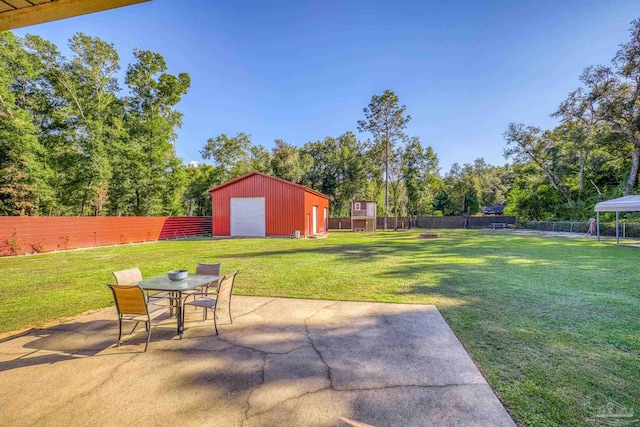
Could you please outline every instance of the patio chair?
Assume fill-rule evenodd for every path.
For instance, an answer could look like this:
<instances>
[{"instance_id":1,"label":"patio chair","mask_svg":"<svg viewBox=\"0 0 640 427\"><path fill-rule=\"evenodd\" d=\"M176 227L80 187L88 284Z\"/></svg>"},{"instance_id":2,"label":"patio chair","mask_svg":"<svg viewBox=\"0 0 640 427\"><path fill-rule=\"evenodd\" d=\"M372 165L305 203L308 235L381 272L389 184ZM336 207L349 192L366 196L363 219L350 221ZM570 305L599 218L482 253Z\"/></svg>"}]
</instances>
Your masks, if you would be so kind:
<instances>
[{"instance_id":1,"label":"patio chair","mask_svg":"<svg viewBox=\"0 0 640 427\"><path fill-rule=\"evenodd\" d=\"M134 284L142 280L143 280L141 272L138 267L134 267L126 270L116 271L112 273L115 278L116 284L121 285L125 285ZM146 291L147 300L152 299L171 299L173 302L173 295L169 292L157 292L151 293L150 291ZM173 304L170 309L170 315L173 315Z\"/></svg>"},{"instance_id":2,"label":"patio chair","mask_svg":"<svg viewBox=\"0 0 640 427\"><path fill-rule=\"evenodd\" d=\"M214 315L214 324L216 335L218 335L217 320L219 312L223 312L226 310L228 313L230 322L233 324L231 312L231 305L230 305L233 287L235 282L235 278L238 273L237 269L233 274L223 276L219 282L217 294L215 298L209 297L203 297L190 302L185 302L185 305L191 305L203 308L203 322L207 317L207 309L211 309Z\"/></svg>"},{"instance_id":3,"label":"patio chair","mask_svg":"<svg viewBox=\"0 0 640 427\"><path fill-rule=\"evenodd\" d=\"M202 263L198 263L196 270L196 275L220 275L221 263L211 264ZM220 281L218 278L218 280L210 282L202 287L198 288L203 290L204 295L208 295L208 291L211 286L215 284L217 290L218 285Z\"/></svg>"},{"instance_id":4,"label":"patio chair","mask_svg":"<svg viewBox=\"0 0 640 427\"><path fill-rule=\"evenodd\" d=\"M108 284L107 286L111 289L118 314L119 328L119 332L117 346L120 347L122 335L122 321L131 321L136 322L131 333L132 335L140 322L144 322L147 332L147 339L144 351L146 352L147 350L151 335L151 320L157 317L168 309L169 305L160 305L154 302L148 302L143 289L138 285L122 285L118 284L114 285ZM153 307L152 311L149 310L149 306Z\"/></svg>"},{"instance_id":5,"label":"patio chair","mask_svg":"<svg viewBox=\"0 0 640 427\"><path fill-rule=\"evenodd\" d=\"M143 280L142 275L139 268L135 267L126 270L116 271L112 273L116 281L116 284L121 285L131 284L136 283Z\"/></svg>"},{"instance_id":6,"label":"patio chair","mask_svg":"<svg viewBox=\"0 0 640 427\"><path fill-rule=\"evenodd\" d=\"M219 283L219 279L208 283L193 290L188 290L183 292L185 302L191 295L195 301L196 297L207 296L209 292L210 287L215 285L216 291ZM198 263L195 274L200 275L214 275L219 276L221 268L221 263L214 264Z\"/></svg>"}]
</instances>

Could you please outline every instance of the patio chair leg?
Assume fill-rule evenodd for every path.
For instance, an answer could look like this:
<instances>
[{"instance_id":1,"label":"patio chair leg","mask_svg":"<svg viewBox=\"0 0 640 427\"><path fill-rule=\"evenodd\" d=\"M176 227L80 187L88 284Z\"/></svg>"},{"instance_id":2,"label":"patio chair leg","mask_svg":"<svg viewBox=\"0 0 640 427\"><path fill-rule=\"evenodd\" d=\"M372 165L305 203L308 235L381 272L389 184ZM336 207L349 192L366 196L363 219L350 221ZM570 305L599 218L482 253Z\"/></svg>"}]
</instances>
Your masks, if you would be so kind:
<instances>
[{"instance_id":1,"label":"patio chair leg","mask_svg":"<svg viewBox=\"0 0 640 427\"><path fill-rule=\"evenodd\" d=\"M217 315L216 317L215 312L214 310L214 326L216 334L217 336L218 334L218 332L216 319Z\"/></svg>"},{"instance_id":2,"label":"patio chair leg","mask_svg":"<svg viewBox=\"0 0 640 427\"><path fill-rule=\"evenodd\" d=\"M129 335L133 334L135 331L139 323L140 322L136 322L132 330Z\"/></svg>"},{"instance_id":3,"label":"patio chair leg","mask_svg":"<svg viewBox=\"0 0 640 427\"><path fill-rule=\"evenodd\" d=\"M117 347L120 347L121 342L122 330L122 320L123 319L119 318L119 332L117 344Z\"/></svg>"},{"instance_id":4,"label":"patio chair leg","mask_svg":"<svg viewBox=\"0 0 640 427\"><path fill-rule=\"evenodd\" d=\"M150 340L151 333L150 326L149 322L145 322L145 324L147 327L147 339L145 347L144 352L146 352L149 344Z\"/></svg>"},{"instance_id":5,"label":"patio chair leg","mask_svg":"<svg viewBox=\"0 0 640 427\"><path fill-rule=\"evenodd\" d=\"M185 312L185 307L184 303L182 303L181 308L181 324L184 329L186 313ZM185 300L186 302L186 299Z\"/></svg>"}]
</instances>

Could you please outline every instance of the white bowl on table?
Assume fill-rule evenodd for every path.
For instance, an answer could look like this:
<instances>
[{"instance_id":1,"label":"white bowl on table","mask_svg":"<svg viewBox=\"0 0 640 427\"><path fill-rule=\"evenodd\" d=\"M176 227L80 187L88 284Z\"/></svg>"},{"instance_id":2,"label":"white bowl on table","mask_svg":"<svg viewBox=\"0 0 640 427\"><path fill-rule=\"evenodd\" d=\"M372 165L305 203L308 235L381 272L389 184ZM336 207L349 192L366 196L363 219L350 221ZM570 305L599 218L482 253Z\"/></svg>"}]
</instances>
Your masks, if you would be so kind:
<instances>
[{"instance_id":1,"label":"white bowl on table","mask_svg":"<svg viewBox=\"0 0 640 427\"><path fill-rule=\"evenodd\" d=\"M180 281L186 279L188 274L188 270L172 270L167 273L168 278L173 281Z\"/></svg>"}]
</instances>

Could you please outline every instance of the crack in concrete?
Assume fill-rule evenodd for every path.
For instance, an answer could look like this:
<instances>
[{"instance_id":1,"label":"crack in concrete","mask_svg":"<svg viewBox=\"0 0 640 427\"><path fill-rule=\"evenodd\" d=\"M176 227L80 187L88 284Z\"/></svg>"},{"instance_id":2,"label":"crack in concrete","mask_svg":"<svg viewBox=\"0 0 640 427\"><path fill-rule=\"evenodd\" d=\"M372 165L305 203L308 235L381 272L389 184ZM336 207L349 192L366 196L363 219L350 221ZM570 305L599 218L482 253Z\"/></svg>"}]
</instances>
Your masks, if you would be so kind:
<instances>
[{"instance_id":1,"label":"crack in concrete","mask_svg":"<svg viewBox=\"0 0 640 427\"><path fill-rule=\"evenodd\" d=\"M307 345L305 344L283 352L278 352L262 350L252 347L240 344L237 344L217 337L217 339L229 346L221 349L209 349L192 347L190 348L178 348L174 349L164 348L157 348L153 351L174 352L199 352L203 353L212 352L221 352L229 350L235 348L241 348L260 353L275 355L286 355L306 347Z\"/></svg>"},{"instance_id":2,"label":"crack in concrete","mask_svg":"<svg viewBox=\"0 0 640 427\"><path fill-rule=\"evenodd\" d=\"M268 352L252 347L231 342L228 341L217 336L216 338L221 341L229 345L227 349L215 350L219 352L229 350L235 348L240 348L256 352L261 354L263 361L261 371L261 382L257 386L253 387L247 395L246 404L247 407L245 411L245 419L243 420L241 426L248 418L248 414L251 408L250 399L251 395L261 386L265 383L265 375L266 359ZM274 354L285 354L292 351L291 350L285 353L271 353ZM178 350L164 350L167 351L180 351ZM199 351L208 351L203 349Z\"/></svg>"},{"instance_id":3,"label":"crack in concrete","mask_svg":"<svg viewBox=\"0 0 640 427\"><path fill-rule=\"evenodd\" d=\"M254 309L250 310L250 311L234 317L236 319L247 315L253 313L267 305L277 300L277 298L273 298L273 299L263 304L262 304Z\"/></svg>"},{"instance_id":4,"label":"crack in concrete","mask_svg":"<svg viewBox=\"0 0 640 427\"><path fill-rule=\"evenodd\" d=\"M382 386L373 387L353 388L335 388L332 390L339 392L346 392L369 391L378 391L390 389L405 388L432 388L437 389L460 386L484 386L487 384L477 383L452 383L450 384L431 385L427 384L402 384Z\"/></svg>"},{"instance_id":5,"label":"crack in concrete","mask_svg":"<svg viewBox=\"0 0 640 427\"><path fill-rule=\"evenodd\" d=\"M261 387L265 382L265 370L267 354L278 355L288 354L294 351L304 348L305 345L295 348L283 353L263 351L262 382L249 393L247 397L247 409L245 413L245 420L242 421L242 426L250 419L270 411L288 401L294 399L299 398L308 394L315 393L322 390L333 388L330 368L324 359L322 355L315 346L309 335L309 331L307 321L324 309L333 306L339 302L334 302L322 307L311 315L304 319L306 336L311 346L318 355L320 359L327 369L327 378L329 382L329 386L313 391L308 391L296 396L291 397L277 403L267 410L248 416L251 408L250 399L251 395ZM262 350L253 349L257 352ZM262 307L267 304L263 304Z\"/></svg>"},{"instance_id":6,"label":"crack in concrete","mask_svg":"<svg viewBox=\"0 0 640 427\"><path fill-rule=\"evenodd\" d=\"M155 349L154 348L154 352L167 352L171 353L173 352L178 353L185 352L208 353L224 352L232 349L237 346L229 344L229 346L221 349L214 349L194 348L172 349L165 348Z\"/></svg>"},{"instance_id":7,"label":"crack in concrete","mask_svg":"<svg viewBox=\"0 0 640 427\"><path fill-rule=\"evenodd\" d=\"M282 401L278 402L274 404L268 409L264 411L258 412L249 416L248 415L250 407L248 408L245 414L245 419L243 422L248 420L255 417L267 412L271 410L275 407L293 398L301 397L307 394L312 393L323 390L329 389L331 387L329 386L318 389L304 392L298 395L287 398ZM294 349L286 353L269 353L265 354L265 362L266 362L266 358L267 354L280 356L281 355L290 353L302 349L308 346L304 345ZM250 395L267 382L263 378L263 382L251 391ZM263 376L265 373L264 368L266 364L263 367ZM248 396L247 401L248 403L250 396Z\"/></svg>"},{"instance_id":8,"label":"crack in concrete","mask_svg":"<svg viewBox=\"0 0 640 427\"><path fill-rule=\"evenodd\" d=\"M217 339L223 342L236 347L243 348L257 352L262 353L278 355L282 355L290 353L298 349L300 349L304 347L304 345L296 348L281 352L271 351L264 350L253 347L247 345L239 344L223 339L218 336Z\"/></svg>"},{"instance_id":9,"label":"crack in concrete","mask_svg":"<svg viewBox=\"0 0 640 427\"><path fill-rule=\"evenodd\" d=\"M276 355L287 355L293 352L304 348L308 346L305 344L302 345L294 348L285 352L266 352L267 354Z\"/></svg>"},{"instance_id":10,"label":"crack in concrete","mask_svg":"<svg viewBox=\"0 0 640 427\"><path fill-rule=\"evenodd\" d=\"M334 302L334 303L324 306L311 315L304 319L305 326L306 336L311 346L318 355L320 359L327 369L327 377L329 381L331 389L335 389L334 388L332 377L332 373L331 368L324 358L322 354L316 346L312 338L311 338L308 324L308 320L309 320L323 310L337 304L339 302Z\"/></svg>"},{"instance_id":11,"label":"crack in concrete","mask_svg":"<svg viewBox=\"0 0 640 427\"><path fill-rule=\"evenodd\" d=\"M459 386L483 386L486 384L466 383L453 383L455 384L437 385L429 385L411 384L387 386L368 388L340 389L336 389L331 386L329 386L316 390L306 392L297 396L293 396L277 403L267 410L254 414L245 420L246 421L253 418L256 418L274 411L277 407L287 403L304 397L310 395L316 394L324 391L328 391L338 393L346 393L362 391L383 391L388 389L409 388L437 388L435 389Z\"/></svg>"},{"instance_id":12,"label":"crack in concrete","mask_svg":"<svg viewBox=\"0 0 640 427\"><path fill-rule=\"evenodd\" d=\"M94 387L86 391L73 396L66 400L61 404L41 416L29 425L34 426L41 425L41 421L51 416L62 409L72 404L79 399L96 393L109 382L114 379L117 371L134 360L139 354L134 354L129 359L117 364L103 381L102 381Z\"/></svg>"},{"instance_id":13,"label":"crack in concrete","mask_svg":"<svg viewBox=\"0 0 640 427\"><path fill-rule=\"evenodd\" d=\"M258 417L268 413L272 411L276 408L290 401L298 399L303 397L309 395L317 393L328 390L333 390L330 385L316 390L310 391L305 392L299 395L290 397L279 402L275 404L267 410L260 412L254 414L244 420L242 424L250 419Z\"/></svg>"},{"instance_id":14,"label":"crack in concrete","mask_svg":"<svg viewBox=\"0 0 640 427\"><path fill-rule=\"evenodd\" d=\"M246 405L247 407L245 411L245 419L241 422L244 426L244 422L250 418L249 413L251 409L250 399L252 394L265 384L266 378L266 361L268 355L278 355L276 356L286 355L306 347L306 344L283 352L279 352L267 351L244 345L231 342L221 338L218 335L217 339L230 346L223 349L213 349L211 350L194 348L184 349L158 349L155 351L174 352L181 352L186 351L206 353L215 352L224 352L236 348L240 348L259 353L262 355L263 361L261 371L261 379L260 384L251 389L247 396ZM277 406L279 403L273 406Z\"/></svg>"},{"instance_id":15,"label":"crack in concrete","mask_svg":"<svg viewBox=\"0 0 640 427\"><path fill-rule=\"evenodd\" d=\"M265 353L264 351L250 346L234 343L221 338L218 336L215 338L227 344L231 345L235 347L247 349L253 351L260 353Z\"/></svg>"},{"instance_id":16,"label":"crack in concrete","mask_svg":"<svg viewBox=\"0 0 640 427\"><path fill-rule=\"evenodd\" d=\"M265 384L265 372L267 356L267 353L263 353L263 361L261 373L261 383L255 387L248 393L246 402L247 406L245 413L245 419L242 421L241 426L244 426L245 421L249 419L249 413L251 409L251 404L250 400L253 393L258 390L261 386Z\"/></svg>"}]
</instances>

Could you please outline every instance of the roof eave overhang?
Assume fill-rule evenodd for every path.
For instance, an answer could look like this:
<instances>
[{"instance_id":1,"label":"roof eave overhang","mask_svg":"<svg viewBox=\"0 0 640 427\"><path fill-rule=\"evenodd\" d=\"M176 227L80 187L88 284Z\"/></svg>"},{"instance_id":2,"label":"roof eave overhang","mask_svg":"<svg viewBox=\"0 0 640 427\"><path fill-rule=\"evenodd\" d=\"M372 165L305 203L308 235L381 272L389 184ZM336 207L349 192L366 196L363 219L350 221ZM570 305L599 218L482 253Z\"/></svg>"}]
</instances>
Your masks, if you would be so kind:
<instances>
[{"instance_id":1,"label":"roof eave overhang","mask_svg":"<svg viewBox=\"0 0 640 427\"><path fill-rule=\"evenodd\" d=\"M151 0L58 0L55 1L7 11L0 13L0 31L4 31L43 23L92 13L150 1Z\"/></svg>"}]
</instances>

